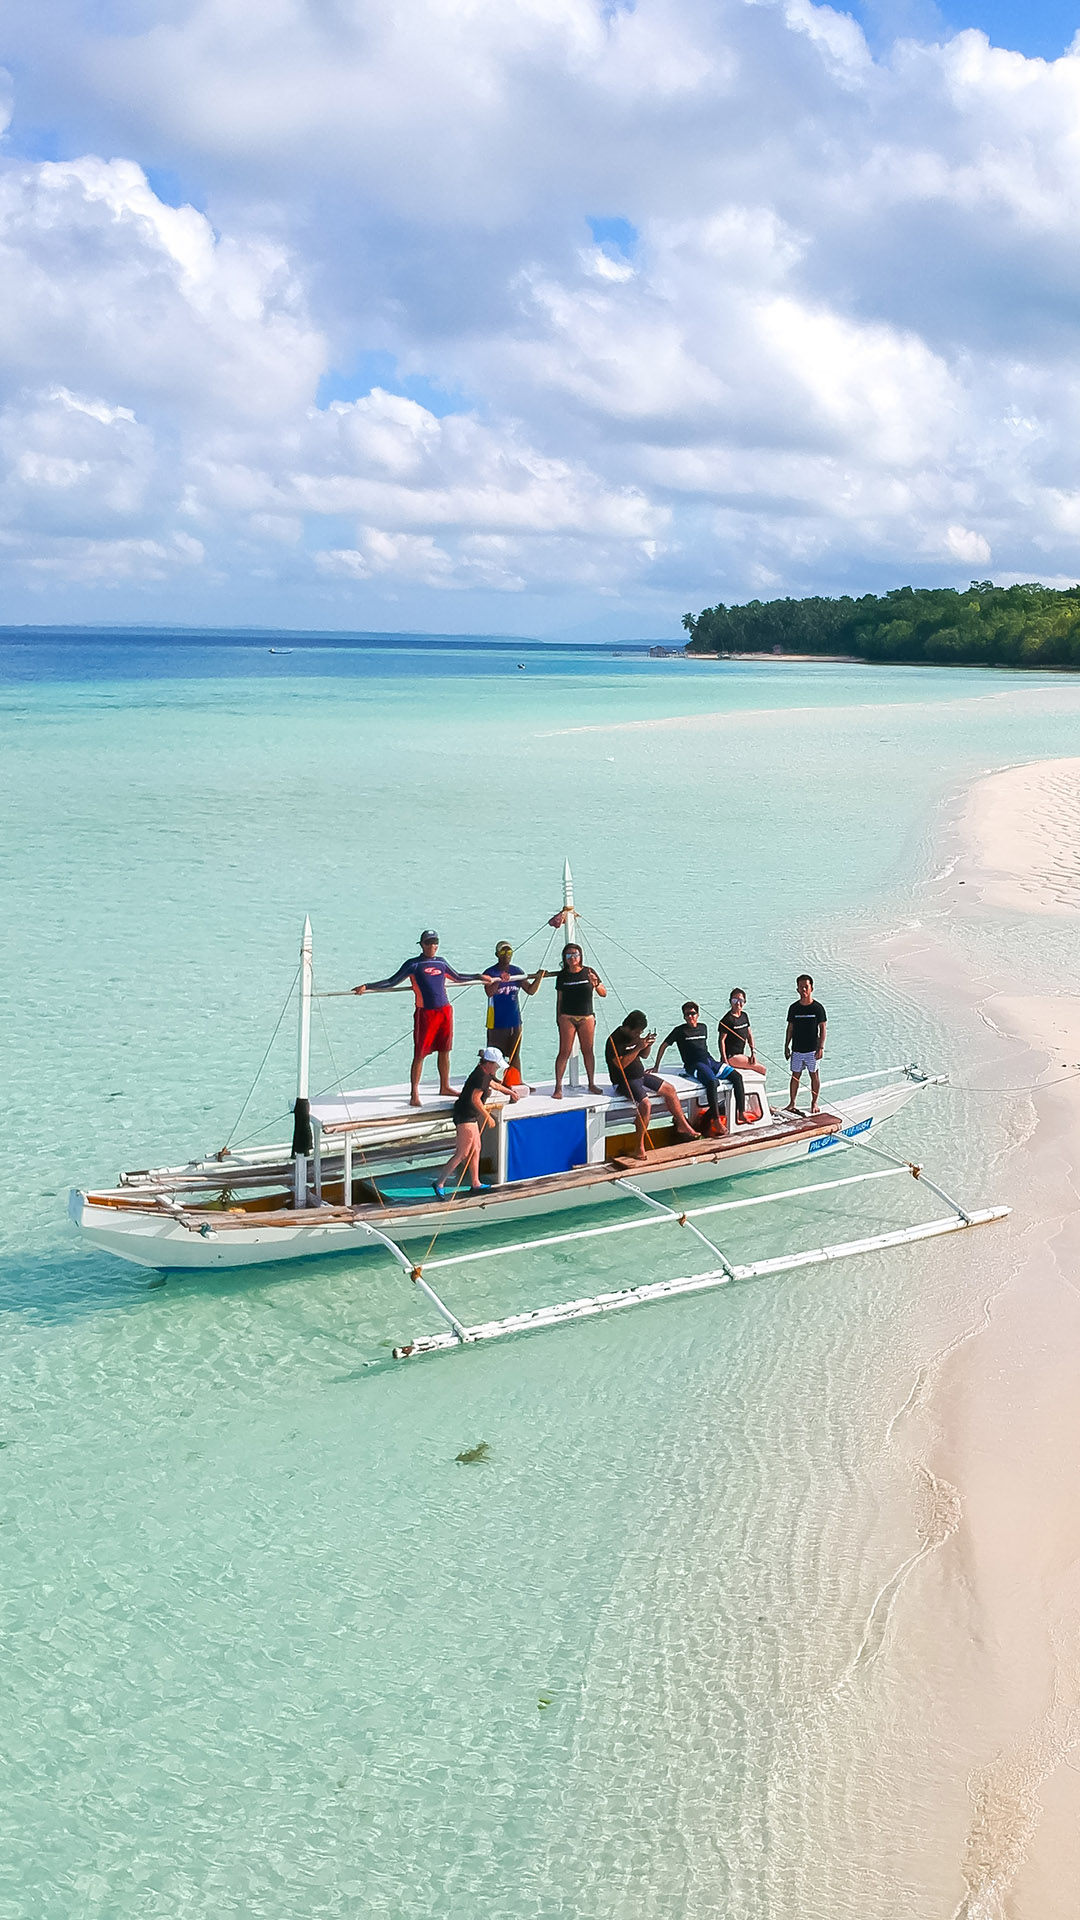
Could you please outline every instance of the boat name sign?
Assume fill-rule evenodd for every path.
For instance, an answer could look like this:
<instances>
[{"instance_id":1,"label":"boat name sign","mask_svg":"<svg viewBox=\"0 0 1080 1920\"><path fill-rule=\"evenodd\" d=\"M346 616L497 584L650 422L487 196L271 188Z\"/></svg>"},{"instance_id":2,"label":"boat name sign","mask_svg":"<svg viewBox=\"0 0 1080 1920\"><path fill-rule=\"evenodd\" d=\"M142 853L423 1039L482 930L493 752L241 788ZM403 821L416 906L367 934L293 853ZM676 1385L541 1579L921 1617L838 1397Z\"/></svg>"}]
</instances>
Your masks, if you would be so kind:
<instances>
[{"instance_id":1,"label":"boat name sign","mask_svg":"<svg viewBox=\"0 0 1080 1920\"><path fill-rule=\"evenodd\" d=\"M867 1131L872 1126L872 1116L840 1130L842 1137L852 1138ZM812 1154L830 1147L836 1143L837 1135L828 1135L814 1140L809 1143L808 1152Z\"/></svg>"}]
</instances>

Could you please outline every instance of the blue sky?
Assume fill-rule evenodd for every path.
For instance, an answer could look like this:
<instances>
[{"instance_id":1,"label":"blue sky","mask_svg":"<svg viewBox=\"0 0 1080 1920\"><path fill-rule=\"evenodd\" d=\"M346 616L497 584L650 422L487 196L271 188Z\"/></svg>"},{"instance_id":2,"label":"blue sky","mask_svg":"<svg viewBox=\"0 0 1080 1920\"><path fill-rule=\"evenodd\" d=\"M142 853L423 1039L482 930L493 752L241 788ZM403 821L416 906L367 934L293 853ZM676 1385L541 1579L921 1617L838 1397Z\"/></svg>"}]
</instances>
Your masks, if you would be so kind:
<instances>
[{"instance_id":1,"label":"blue sky","mask_svg":"<svg viewBox=\"0 0 1080 1920\"><path fill-rule=\"evenodd\" d=\"M914 34L929 38L969 28L982 29L997 46L1018 51L1028 56L1055 59L1067 49L1080 25L1080 5L1062 4L1062 0L1032 0L1026 5L1015 4L1013 0L952 0L940 6L933 0L863 0L850 10L863 25L876 47L882 47L898 34Z\"/></svg>"},{"instance_id":2,"label":"blue sky","mask_svg":"<svg viewBox=\"0 0 1080 1920\"><path fill-rule=\"evenodd\" d=\"M333 13L309 0L238 13L233 0L34 9L24 2L7 15L10 126L0 156L0 584L8 620L105 620L676 637L684 610L771 593L864 590L902 583L1080 577L1080 58L1063 58L1079 19L1059 5L867 0L848 10L798 0L472 0L412 0Z\"/></svg>"}]
</instances>

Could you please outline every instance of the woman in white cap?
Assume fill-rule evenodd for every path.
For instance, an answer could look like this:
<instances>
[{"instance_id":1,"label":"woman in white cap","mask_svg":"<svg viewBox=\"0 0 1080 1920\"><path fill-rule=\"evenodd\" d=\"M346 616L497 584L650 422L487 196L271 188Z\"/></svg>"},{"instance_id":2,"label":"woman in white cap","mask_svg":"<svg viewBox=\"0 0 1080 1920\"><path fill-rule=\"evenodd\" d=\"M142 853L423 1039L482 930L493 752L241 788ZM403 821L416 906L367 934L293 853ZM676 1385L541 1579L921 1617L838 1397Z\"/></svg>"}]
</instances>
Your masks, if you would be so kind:
<instances>
[{"instance_id":1,"label":"woman in white cap","mask_svg":"<svg viewBox=\"0 0 1080 1920\"><path fill-rule=\"evenodd\" d=\"M514 1102L525 1096L522 1086L508 1085L498 1077L509 1065L503 1053L495 1047L486 1047L480 1053L478 1063L466 1080L452 1110L456 1133L454 1153L433 1186L437 1199L447 1199L446 1185L458 1167L469 1177L472 1193L488 1191L489 1187L478 1178L482 1128L489 1123L484 1097L493 1090L505 1092Z\"/></svg>"}]
</instances>

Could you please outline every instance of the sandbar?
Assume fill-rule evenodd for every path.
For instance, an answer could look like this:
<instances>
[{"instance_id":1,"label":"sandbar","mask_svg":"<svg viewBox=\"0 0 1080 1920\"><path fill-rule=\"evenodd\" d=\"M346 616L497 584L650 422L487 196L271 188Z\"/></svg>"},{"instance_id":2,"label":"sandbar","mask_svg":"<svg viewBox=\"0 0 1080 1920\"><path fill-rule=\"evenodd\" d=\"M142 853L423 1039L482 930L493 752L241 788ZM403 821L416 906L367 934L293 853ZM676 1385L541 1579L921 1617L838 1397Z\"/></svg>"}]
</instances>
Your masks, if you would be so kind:
<instances>
[{"instance_id":1,"label":"sandbar","mask_svg":"<svg viewBox=\"0 0 1080 1920\"><path fill-rule=\"evenodd\" d=\"M966 1782L970 1822L961 1859L954 1920L1070 1920L1080 1908L1080 992L1047 992L1034 959L1031 979L1002 978L1002 947L987 935L1003 915L1028 917L1033 939L1006 950L1035 955L1039 923L1069 915L1080 929L1080 758L1002 770L972 784L953 823L958 862L937 878L938 920L897 941L888 963L907 989L927 1004L951 1005L972 1038L972 1100L993 1099L1005 1144L992 1169L993 1199L1013 1205L1011 1221L971 1250L975 1316L970 1334L933 1361L923 1407L919 1466L955 1492L958 1523L933 1556L904 1621L909 1643L933 1666L937 1696L955 1715L956 1751L971 1757Z\"/></svg>"},{"instance_id":2,"label":"sandbar","mask_svg":"<svg viewBox=\"0 0 1080 1920\"><path fill-rule=\"evenodd\" d=\"M1049 915L1080 914L1080 758L1067 758L1009 768L982 778L969 791L960 824L965 854L982 903L1008 911Z\"/></svg>"}]
</instances>

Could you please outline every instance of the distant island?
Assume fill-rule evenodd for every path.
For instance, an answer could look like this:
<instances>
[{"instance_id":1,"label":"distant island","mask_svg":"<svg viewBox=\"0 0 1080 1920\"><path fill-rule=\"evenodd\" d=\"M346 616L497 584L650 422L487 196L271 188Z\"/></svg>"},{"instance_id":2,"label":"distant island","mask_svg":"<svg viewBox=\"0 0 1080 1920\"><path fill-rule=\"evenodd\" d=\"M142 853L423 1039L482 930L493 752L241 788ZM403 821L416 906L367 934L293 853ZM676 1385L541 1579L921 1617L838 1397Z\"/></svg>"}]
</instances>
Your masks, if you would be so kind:
<instances>
[{"instance_id":1,"label":"distant island","mask_svg":"<svg viewBox=\"0 0 1080 1920\"><path fill-rule=\"evenodd\" d=\"M988 581L972 581L967 590L899 588L882 595L787 598L728 607L721 604L682 618L690 637L687 654L778 653L845 656L865 661L1000 665L1019 667L1080 667L1080 585L1058 590L1034 582L1001 588Z\"/></svg>"}]
</instances>

